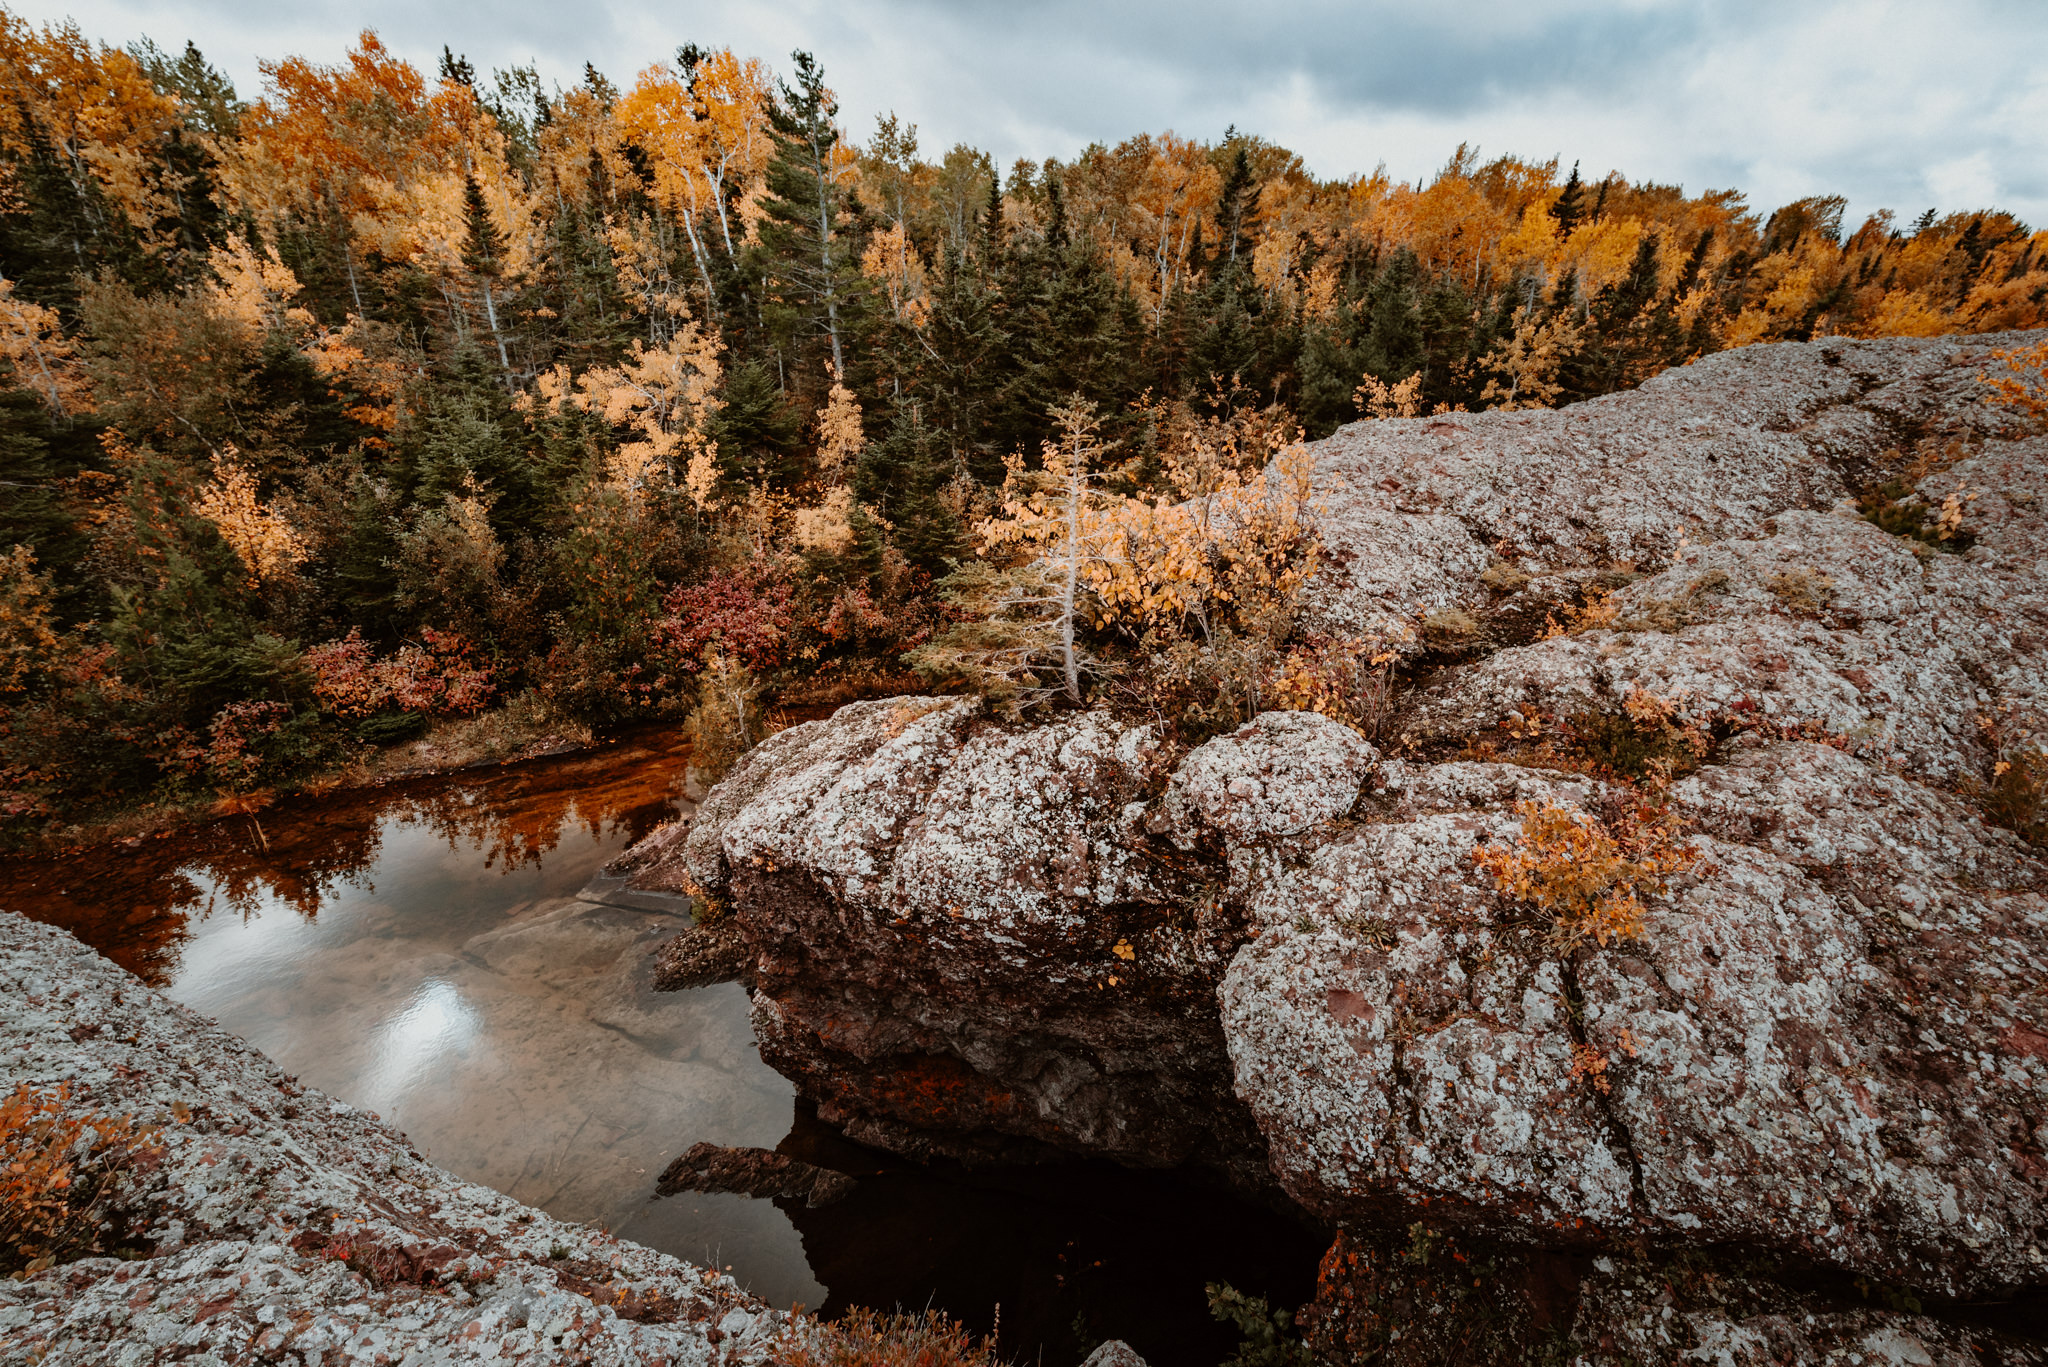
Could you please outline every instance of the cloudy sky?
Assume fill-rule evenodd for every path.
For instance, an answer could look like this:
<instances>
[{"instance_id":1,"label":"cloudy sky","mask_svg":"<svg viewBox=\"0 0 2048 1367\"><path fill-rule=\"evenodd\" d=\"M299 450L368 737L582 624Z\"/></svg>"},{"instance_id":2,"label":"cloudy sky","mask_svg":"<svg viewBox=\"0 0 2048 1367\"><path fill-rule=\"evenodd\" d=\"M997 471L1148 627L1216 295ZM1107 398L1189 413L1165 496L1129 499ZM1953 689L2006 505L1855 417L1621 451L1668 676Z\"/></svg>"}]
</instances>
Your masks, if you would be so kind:
<instances>
[{"instance_id":1,"label":"cloudy sky","mask_svg":"<svg viewBox=\"0 0 2048 1367\"><path fill-rule=\"evenodd\" d=\"M296 53L332 62L365 25L399 52L431 68L446 42L484 69L532 61L547 80L572 85L589 59L619 82L688 41L760 56L784 70L792 47L811 49L823 64L850 134L866 136L877 114L892 110L917 125L927 154L964 140L998 158L1068 156L1090 142L1163 129L1214 139L1231 123L1299 151L1319 176L1368 172L1381 162L1397 177L1426 176L1466 139L1488 154L1510 152L1701 189L1736 186L1763 209L1815 192L1848 195L1850 223L1883 206L1908 219L1924 209L2003 208L2048 227L2048 6L2037 0L1691 0L1472 0L1468 3L1228 4L1213 0L668 0L501 0L489 6L435 0L11 0L32 20L74 17L90 36L121 44L145 33L170 49L191 38L251 96L261 88L257 59Z\"/></svg>"}]
</instances>

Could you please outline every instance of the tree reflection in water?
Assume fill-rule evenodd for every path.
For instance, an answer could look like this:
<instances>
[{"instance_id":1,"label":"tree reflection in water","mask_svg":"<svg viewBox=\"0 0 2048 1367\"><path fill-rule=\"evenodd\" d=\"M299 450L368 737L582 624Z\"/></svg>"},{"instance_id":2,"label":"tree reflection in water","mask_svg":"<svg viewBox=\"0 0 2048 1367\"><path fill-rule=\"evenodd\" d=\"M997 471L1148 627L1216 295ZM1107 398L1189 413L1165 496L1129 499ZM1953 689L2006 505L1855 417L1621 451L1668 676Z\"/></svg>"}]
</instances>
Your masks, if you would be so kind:
<instances>
[{"instance_id":1,"label":"tree reflection in water","mask_svg":"<svg viewBox=\"0 0 2048 1367\"><path fill-rule=\"evenodd\" d=\"M192 921L226 911L249 918L266 905L286 905L310 920L345 887L369 889L386 830L403 825L422 825L454 850L479 853L485 867L505 872L542 864L570 831L636 840L674 814L687 769L688 748L674 727L630 734L592 751L280 801L257 817L235 816L153 837L136 837L53 856L0 860L0 907L67 930L150 985L163 987L175 973Z\"/></svg>"}]
</instances>

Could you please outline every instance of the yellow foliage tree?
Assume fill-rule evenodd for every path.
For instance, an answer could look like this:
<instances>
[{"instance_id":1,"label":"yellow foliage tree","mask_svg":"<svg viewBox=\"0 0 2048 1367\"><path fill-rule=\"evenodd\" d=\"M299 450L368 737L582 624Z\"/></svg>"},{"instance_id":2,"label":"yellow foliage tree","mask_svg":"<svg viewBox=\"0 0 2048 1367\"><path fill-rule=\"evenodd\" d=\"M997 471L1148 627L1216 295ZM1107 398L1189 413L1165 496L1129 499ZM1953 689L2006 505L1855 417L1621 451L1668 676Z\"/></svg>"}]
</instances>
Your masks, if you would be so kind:
<instances>
[{"instance_id":1,"label":"yellow foliage tree","mask_svg":"<svg viewBox=\"0 0 2048 1367\"><path fill-rule=\"evenodd\" d=\"M1582 344L1583 325L1572 311L1564 310L1545 320L1531 305L1516 310L1511 337L1481 358L1482 369L1494 372L1482 391L1481 400L1501 409L1549 408L1563 390L1556 380L1562 365Z\"/></svg>"},{"instance_id":2,"label":"yellow foliage tree","mask_svg":"<svg viewBox=\"0 0 2048 1367\"><path fill-rule=\"evenodd\" d=\"M709 423L722 403L716 394L723 378L722 342L686 318L661 347L649 347L636 338L629 356L620 367L593 367L572 380L568 366L559 365L537 377L531 394L521 396L518 406L555 411L565 406L599 415L609 424L628 433L611 458L607 480L617 488L638 494L658 483L684 483L703 506L710 488L699 489L700 461L707 473L716 454Z\"/></svg>"},{"instance_id":3,"label":"yellow foliage tree","mask_svg":"<svg viewBox=\"0 0 2048 1367\"><path fill-rule=\"evenodd\" d=\"M48 575L36 573L36 557L28 546L16 545L0 556L0 695L23 691L37 672L55 659L59 647Z\"/></svg>"},{"instance_id":4,"label":"yellow foliage tree","mask_svg":"<svg viewBox=\"0 0 2048 1367\"><path fill-rule=\"evenodd\" d=\"M178 124L177 102L158 91L135 60L125 52L88 41L73 22L36 28L14 13L0 9L0 146L13 158L25 158L39 139L50 149L82 200L96 192L121 214L147 247L167 249L173 240L161 225L176 220L184 179L166 171L158 146Z\"/></svg>"},{"instance_id":5,"label":"yellow foliage tree","mask_svg":"<svg viewBox=\"0 0 2048 1367\"><path fill-rule=\"evenodd\" d=\"M56 416L93 410L89 380L78 363L56 312L16 296L13 282L0 277L0 356L11 366L17 378L38 393Z\"/></svg>"},{"instance_id":6,"label":"yellow foliage tree","mask_svg":"<svg viewBox=\"0 0 2048 1367\"><path fill-rule=\"evenodd\" d=\"M212 525L242 561L251 588L285 579L311 555L308 546L283 513L259 501L255 477L233 460L235 453L231 446L225 454L212 457L214 475L200 491L195 504L196 511Z\"/></svg>"}]
</instances>

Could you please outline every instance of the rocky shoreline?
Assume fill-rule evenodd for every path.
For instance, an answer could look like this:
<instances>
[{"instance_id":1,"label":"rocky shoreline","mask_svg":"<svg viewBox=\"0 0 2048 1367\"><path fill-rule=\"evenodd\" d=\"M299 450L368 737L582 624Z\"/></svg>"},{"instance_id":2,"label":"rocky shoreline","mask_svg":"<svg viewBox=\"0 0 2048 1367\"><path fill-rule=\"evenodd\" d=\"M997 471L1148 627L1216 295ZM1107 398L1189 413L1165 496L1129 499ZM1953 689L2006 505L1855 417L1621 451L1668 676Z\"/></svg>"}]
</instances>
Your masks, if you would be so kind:
<instances>
[{"instance_id":1,"label":"rocky shoreline","mask_svg":"<svg viewBox=\"0 0 2048 1367\"><path fill-rule=\"evenodd\" d=\"M1339 1230L1309 1323L1330 1354L1433 1363L1462 1341L1514 1362L1540 1350L1588 1361L2037 1361L2041 1351L1996 1326L2042 1331L2048 1226L2048 861L1977 807L1997 718L2048 705L2048 439L2011 430L1976 382L1991 346L2028 337L1750 347L1569 410L1360 423L1317 448L1331 565L1311 612L1325 630L1368 632L1454 609L1477 625L1462 648L1418 662L1404 706L1375 746L1317 714L1271 713L1187 752L1159 724L1094 711L1018 728L954 697L868 701L770 738L711 793L690 828L660 832L625 861L640 887L707 893L719 917L678 956L700 977L721 962L752 985L762 1054L852 1137L903 1153L1012 1163L1064 1152L1206 1171L1241 1189L1293 1202ZM1474 852L1515 846L1531 803L1606 831L1642 794L1554 743L1614 717L1631 745L1694 750L1657 796L1687 855L1625 937L1563 940L1502 895ZM1906 471L1917 507L1965 506L1966 550L1882 529L1853 500Z\"/></svg>"},{"instance_id":2,"label":"rocky shoreline","mask_svg":"<svg viewBox=\"0 0 2048 1367\"><path fill-rule=\"evenodd\" d=\"M135 1256L79 1258L0 1285L0 1363L79 1364L186 1362L711 1364L765 1362L791 1318L747 1295L728 1277L549 1216L434 1167L378 1119L298 1083L245 1043L143 985L63 932L0 912L0 1056L8 1083L50 1090L69 1083L71 1107L157 1126L163 1155L124 1210Z\"/></svg>"}]
</instances>

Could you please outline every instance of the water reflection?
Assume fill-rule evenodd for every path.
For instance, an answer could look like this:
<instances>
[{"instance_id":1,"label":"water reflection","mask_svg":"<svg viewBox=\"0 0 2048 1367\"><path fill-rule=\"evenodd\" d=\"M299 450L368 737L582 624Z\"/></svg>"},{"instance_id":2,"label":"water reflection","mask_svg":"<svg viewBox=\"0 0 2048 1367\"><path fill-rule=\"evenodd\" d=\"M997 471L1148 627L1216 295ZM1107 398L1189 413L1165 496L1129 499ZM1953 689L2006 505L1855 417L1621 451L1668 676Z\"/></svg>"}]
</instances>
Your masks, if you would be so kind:
<instances>
[{"instance_id":1,"label":"water reflection","mask_svg":"<svg viewBox=\"0 0 2048 1367\"><path fill-rule=\"evenodd\" d=\"M311 1085L385 1117L442 1167L567 1220L587 1221L693 1261L724 1267L767 1300L837 1311L851 1304L944 1308L986 1333L1000 1312L1005 1353L1068 1367L1104 1337L1125 1337L1153 1362L1219 1362L1233 1342L1203 1306L1202 1284L1219 1278L1284 1305L1307 1299L1322 1242L1287 1220L1163 1178L1075 1165L990 1175L915 1166L850 1144L799 1111L790 1085L760 1062L739 985L657 994L649 951L684 925L679 913L584 896L604 861L687 805L687 751L674 736L648 732L594 753L282 803L248 819L41 860L0 861L0 906L63 926L172 997L233 1031ZM650 1199L656 1176L673 1156L701 1141L781 1149L863 1178L852 1197L826 1209L719 1194Z\"/></svg>"},{"instance_id":2,"label":"water reflection","mask_svg":"<svg viewBox=\"0 0 2048 1367\"><path fill-rule=\"evenodd\" d=\"M687 806L687 751L672 734L646 733L590 754L293 801L197 830L49 859L0 863L0 906L62 925L187 1006L213 1018L310 1084L388 1119L441 1166L568 1220L596 1222L695 1261L718 1261L771 1301L816 1305L825 1299L790 1220L770 1203L721 1197L651 1202L654 1179L671 1157L697 1141L772 1146L790 1130L793 1091L757 1057L740 987L656 994L649 951L686 924L680 911L614 906L579 895L608 858Z\"/></svg>"},{"instance_id":3,"label":"water reflection","mask_svg":"<svg viewBox=\"0 0 2048 1367\"><path fill-rule=\"evenodd\" d=\"M451 1053L467 1055L467 1047L478 1031L478 1015L465 1005L458 990L447 981L431 980L416 990L410 1003L380 1031L371 1051L373 1063L361 1086L362 1103L377 1108L396 1109L416 1081L439 1056Z\"/></svg>"},{"instance_id":4,"label":"water reflection","mask_svg":"<svg viewBox=\"0 0 2048 1367\"><path fill-rule=\"evenodd\" d=\"M287 909L309 919L349 893L374 893L376 876L393 876L385 845L397 835L425 835L463 859L466 869L510 874L544 868L568 841L578 851L568 883L580 887L591 846L623 847L680 810L688 749L672 731L651 731L584 754L288 800L253 817L239 816L160 837L141 837L49 858L0 860L0 905L66 928L151 985L161 987L175 979L194 922L228 912L247 919L267 907Z\"/></svg>"}]
</instances>

